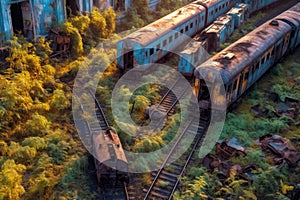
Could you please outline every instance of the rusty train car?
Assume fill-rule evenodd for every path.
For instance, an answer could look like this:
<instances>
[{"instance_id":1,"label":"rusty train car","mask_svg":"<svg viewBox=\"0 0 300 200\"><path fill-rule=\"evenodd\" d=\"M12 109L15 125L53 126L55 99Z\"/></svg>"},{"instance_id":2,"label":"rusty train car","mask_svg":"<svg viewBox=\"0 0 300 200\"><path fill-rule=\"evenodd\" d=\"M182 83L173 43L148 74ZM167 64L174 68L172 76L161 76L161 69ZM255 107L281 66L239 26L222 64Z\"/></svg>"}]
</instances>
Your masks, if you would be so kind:
<instances>
[{"instance_id":1,"label":"rusty train car","mask_svg":"<svg viewBox=\"0 0 300 200\"><path fill-rule=\"evenodd\" d=\"M196 35L190 43L198 43L200 47L199 51L202 51L210 53L220 51L221 47L221 44L225 42L229 36L233 33L234 29L240 28L243 23L244 23L251 13L255 12L257 10L250 10L251 5L243 3L238 3L230 9L226 14L219 17L209 26L199 34ZM177 70L183 74L187 77L192 77L196 66L198 66L206 60L201 59L199 54L191 54L187 55L185 52L190 48L188 43L184 49L184 50L179 53L179 58ZM266 6L269 4L261 4ZM261 6L260 9L264 7Z\"/></svg>"},{"instance_id":2,"label":"rusty train car","mask_svg":"<svg viewBox=\"0 0 300 200\"><path fill-rule=\"evenodd\" d=\"M231 105L252 85L272 66L280 60L283 56L296 48L300 43L300 2L288 10L262 25L225 49L221 52L217 54L207 61L197 67L194 73L195 78L194 87L194 92L198 99L200 108L207 109L212 105L216 105L215 109L218 109L218 106ZM225 89L224 93L221 93L220 86L223 85ZM209 96L208 91L213 91ZM220 76L222 80L216 78Z\"/></svg>"},{"instance_id":3,"label":"rusty train car","mask_svg":"<svg viewBox=\"0 0 300 200\"><path fill-rule=\"evenodd\" d=\"M234 4L236 0L197 0L177 10L154 22L136 31L119 41L117 45L118 68L124 70L143 65L145 65L156 62L184 42L189 36L191 37L204 28L219 16L229 10Z\"/></svg>"},{"instance_id":4,"label":"rusty train car","mask_svg":"<svg viewBox=\"0 0 300 200\"><path fill-rule=\"evenodd\" d=\"M98 189L122 186L122 184L128 182L128 176L127 171L128 167L128 163L119 138L115 130L111 126L105 130L99 131L98 133L93 135L93 144L94 144L93 148L94 154L96 156L94 160L97 173Z\"/></svg>"},{"instance_id":5,"label":"rusty train car","mask_svg":"<svg viewBox=\"0 0 300 200\"><path fill-rule=\"evenodd\" d=\"M166 55L174 50L190 37L194 36L196 33L202 30L215 20L216 18L225 13L237 3L242 2L250 5L251 12L253 12L276 1L277 0L197 0L175 11L152 23L136 31L119 41L117 45L117 54L118 68L122 70L127 70L134 67L146 68L147 64L155 63Z\"/></svg>"}]
</instances>

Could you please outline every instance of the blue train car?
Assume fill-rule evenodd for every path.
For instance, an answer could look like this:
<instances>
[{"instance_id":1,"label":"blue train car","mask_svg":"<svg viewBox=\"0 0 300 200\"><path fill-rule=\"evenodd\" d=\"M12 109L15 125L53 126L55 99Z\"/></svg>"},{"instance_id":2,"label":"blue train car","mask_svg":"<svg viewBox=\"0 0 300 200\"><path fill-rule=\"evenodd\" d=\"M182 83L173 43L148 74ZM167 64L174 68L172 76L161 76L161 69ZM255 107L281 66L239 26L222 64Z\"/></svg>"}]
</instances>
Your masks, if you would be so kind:
<instances>
[{"instance_id":1,"label":"blue train car","mask_svg":"<svg viewBox=\"0 0 300 200\"><path fill-rule=\"evenodd\" d=\"M203 45L202 42L201 42L193 40L188 44L187 44L183 51L181 51L179 55L180 55L178 63L178 71L183 71L188 73L184 74L186 76L191 76L191 73L194 71L195 67L199 65L208 59L209 59L210 55L207 52L202 46Z\"/></svg>"},{"instance_id":2,"label":"blue train car","mask_svg":"<svg viewBox=\"0 0 300 200\"><path fill-rule=\"evenodd\" d=\"M277 1L278 0L244 0L241 2L249 5L250 5L250 12L252 13L261 9Z\"/></svg>"},{"instance_id":3,"label":"blue train car","mask_svg":"<svg viewBox=\"0 0 300 200\"><path fill-rule=\"evenodd\" d=\"M205 108L213 103L216 105L216 110L219 104L225 104L229 105L233 103L254 83L275 63L290 50L296 47L300 42L300 37L298 36L300 29L300 2L297 5L259 27L236 42L196 68L195 73L195 81L194 88L195 94L198 98L200 107ZM224 84L225 92L225 97L219 93L220 84ZM223 82L223 83L214 79L220 74ZM212 92L211 97L207 93L211 89Z\"/></svg>"},{"instance_id":4,"label":"blue train car","mask_svg":"<svg viewBox=\"0 0 300 200\"><path fill-rule=\"evenodd\" d=\"M65 0L61 1L53 0L4 0L0 2L0 45L5 41L9 40L13 33L20 33L29 39L33 39L34 37L43 36L47 35L50 28L53 24L58 24L62 22L66 19L68 10L72 9L74 13L86 11L90 12L93 7L93 0Z\"/></svg>"},{"instance_id":5,"label":"blue train car","mask_svg":"<svg viewBox=\"0 0 300 200\"><path fill-rule=\"evenodd\" d=\"M145 65L156 62L163 57L169 52L173 50L185 41L189 37L194 35L205 27L210 23L218 16L228 11L235 2L232 0L213 0L209 1L199 0L185 6L162 18L136 31L118 42L117 46L118 52L118 67L124 70L143 65Z\"/></svg>"},{"instance_id":6,"label":"blue train car","mask_svg":"<svg viewBox=\"0 0 300 200\"><path fill-rule=\"evenodd\" d=\"M219 51L220 49L220 45L225 42L228 37L233 33L234 29L234 21L232 17L228 15L224 15L216 20L215 22L201 33L202 37L204 37L209 45L207 50L210 54L212 52Z\"/></svg>"},{"instance_id":7,"label":"blue train car","mask_svg":"<svg viewBox=\"0 0 300 200\"><path fill-rule=\"evenodd\" d=\"M233 7L227 14L231 16L232 16L234 23L235 28L239 28L246 20L249 17L250 13L249 5L247 4L240 3Z\"/></svg>"},{"instance_id":8,"label":"blue train car","mask_svg":"<svg viewBox=\"0 0 300 200\"><path fill-rule=\"evenodd\" d=\"M179 54L180 55L178 63L178 71L182 73L186 76L193 76L194 67L199 65L207 59L209 58L209 54L207 52L211 53L211 52L220 50L220 44L225 42L226 38L231 35L234 29L234 22L231 16L227 15L222 16L217 18L217 19L214 23L204 30L201 34L197 36L187 45L185 47Z\"/></svg>"},{"instance_id":9,"label":"blue train car","mask_svg":"<svg viewBox=\"0 0 300 200\"><path fill-rule=\"evenodd\" d=\"M235 28L239 28L246 20L252 12L256 11L256 7L254 11L251 11L251 6L247 4L242 3L238 3L227 12L225 16L221 17L220 17L211 25L203 31L200 35L201 41L203 48L207 50L210 53L219 51L222 43L224 43L228 37L232 34ZM190 66L182 66L187 62L178 62L178 71L187 76L193 76L193 69L190 69ZM267 2L260 1L260 5L269 5L277 0L271 0ZM244 1L251 2L252 5L256 5L258 1L254 0L252 1L242 0ZM229 18L226 16L230 16ZM231 18L231 20L228 19Z\"/></svg>"}]
</instances>

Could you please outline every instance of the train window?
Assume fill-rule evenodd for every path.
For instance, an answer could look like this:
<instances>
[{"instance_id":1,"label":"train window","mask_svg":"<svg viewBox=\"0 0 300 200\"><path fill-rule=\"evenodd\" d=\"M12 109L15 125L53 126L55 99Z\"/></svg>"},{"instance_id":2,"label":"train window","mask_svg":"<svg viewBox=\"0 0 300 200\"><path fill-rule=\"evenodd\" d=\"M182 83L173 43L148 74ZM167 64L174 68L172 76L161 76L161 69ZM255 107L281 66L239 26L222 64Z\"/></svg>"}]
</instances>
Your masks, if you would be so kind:
<instances>
[{"instance_id":1,"label":"train window","mask_svg":"<svg viewBox=\"0 0 300 200\"><path fill-rule=\"evenodd\" d=\"M233 85L233 92L237 87L237 79L236 79Z\"/></svg>"},{"instance_id":2,"label":"train window","mask_svg":"<svg viewBox=\"0 0 300 200\"><path fill-rule=\"evenodd\" d=\"M180 33L183 34L183 29L182 30L181 28Z\"/></svg>"},{"instance_id":3,"label":"train window","mask_svg":"<svg viewBox=\"0 0 300 200\"><path fill-rule=\"evenodd\" d=\"M166 46L167 42L167 40L164 40L163 42L163 46Z\"/></svg>"},{"instance_id":4,"label":"train window","mask_svg":"<svg viewBox=\"0 0 300 200\"><path fill-rule=\"evenodd\" d=\"M248 80L249 75L249 71L245 73L244 77L244 81Z\"/></svg>"},{"instance_id":5,"label":"train window","mask_svg":"<svg viewBox=\"0 0 300 200\"><path fill-rule=\"evenodd\" d=\"M271 55L270 51L267 55L266 60L269 60Z\"/></svg>"},{"instance_id":6,"label":"train window","mask_svg":"<svg viewBox=\"0 0 300 200\"><path fill-rule=\"evenodd\" d=\"M148 52L147 50L145 54L146 56L147 58L148 56Z\"/></svg>"},{"instance_id":7,"label":"train window","mask_svg":"<svg viewBox=\"0 0 300 200\"><path fill-rule=\"evenodd\" d=\"M154 48L151 48L150 51L150 56L153 55L154 51Z\"/></svg>"},{"instance_id":8,"label":"train window","mask_svg":"<svg viewBox=\"0 0 300 200\"><path fill-rule=\"evenodd\" d=\"M198 24L198 20L196 20L196 24Z\"/></svg>"},{"instance_id":9,"label":"train window","mask_svg":"<svg viewBox=\"0 0 300 200\"><path fill-rule=\"evenodd\" d=\"M193 28L193 21L190 25L190 28Z\"/></svg>"},{"instance_id":10,"label":"train window","mask_svg":"<svg viewBox=\"0 0 300 200\"><path fill-rule=\"evenodd\" d=\"M271 56L273 56L275 52L275 48L273 48L271 54Z\"/></svg>"},{"instance_id":11,"label":"train window","mask_svg":"<svg viewBox=\"0 0 300 200\"><path fill-rule=\"evenodd\" d=\"M159 51L160 49L160 45L159 43L156 47L156 51Z\"/></svg>"},{"instance_id":12,"label":"train window","mask_svg":"<svg viewBox=\"0 0 300 200\"><path fill-rule=\"evenodd\" d=\"M172 36L170 36L169 39L169 43L173 42L172 41Z\"/></svg>"},{"instance_id":13,"label":"train window","mask_svg":"<svg viewBox=\"0 0 300 200\"><path fill-rule=\"evenodd\" d=\"M264 65L265 63L265 55L261 60L261 65Z\"/></svg>"},{"instance_id":14,"label":"train window","mask_svg":"<svg viewBox=\"0 0 300 200\"><path fill-rule=\"evenodd\" d=\"M228 6L228 2L226 2L226 6Z\"/></svg>"},{"instance_id":15,"label":"train window","mask_svg":"<svg viewBox=\"0 0 300 200\"><path fill-rule=\"evenodd\" d=\"M252 76L254 74L255 70L255 66L252 66L251 68Z\"/></svg>"},{"instance_id":16,"label":"train window","mask_svg":"<svg viewBox=\"0 0 300 200\"><path fill-rule=\"evenodd\" d=\"M185 28L185 32L187 32L189 28L188 27L187 25Z\"/></svg>"},{"instance_id":17,"label":"train window","mask_svg":"<svg viewBox=\"0 0 300 200\"><path fill-rule=\"evenodd\" d=\"M202 16L202 21L204 21L204 16Z\"/></svg>"},{"instance_id":18,"label":"train window","mask_svg":"<svg viewBox=\"0 0 300 200\"><path fill-rule=\"evenodd\" d=\"M225 5L224 3L222 6L223 10L225 6Z\"/></svg>"},{"instance_id":19,"label":"train window","mask_svg":"<svg viewBox=\"0 0 300 200\"><path fill-rule=\"evenodd\" d=\"M218 12L218 8L216 8L215 11L216 14Z\"/></svg>"},{"instance_id":20,"label":"train window","mask_svg":"<svg viewBox=\"0 0 300 200\"><path fill-rule=\"evenodd\" d=\"M219 10L221 10L221 6L219 6Z\"/></svg>"},{"instance_id":21,"label":"train window","mask_svg":"<svg viewBox=\"0 0 300 200\"><path fill-rule=\"evenodd\" d=\"M227 93L230 93L232 88L232 84L230 84L227 89Z\"/></svg>"},{"instance_id":22,"label":"train window","mask_svg":"<svg viewBox=\"0 0 300 200\"><path fill-rule=\"evenodd\" d=\"M179 38L178 37L178 32L176 32L175 35L175 39Z\"/></svg>"},{"instance_id":23,"label":"train window","mask_svg":"<svg viewBox=\"0 0 300 200\"><path fill-rule=\"evenodd\" d=\"M260 65L260 62L258 62L255 67L255 70L259 70L258 69Z\"/></svg>"}]
</instances>

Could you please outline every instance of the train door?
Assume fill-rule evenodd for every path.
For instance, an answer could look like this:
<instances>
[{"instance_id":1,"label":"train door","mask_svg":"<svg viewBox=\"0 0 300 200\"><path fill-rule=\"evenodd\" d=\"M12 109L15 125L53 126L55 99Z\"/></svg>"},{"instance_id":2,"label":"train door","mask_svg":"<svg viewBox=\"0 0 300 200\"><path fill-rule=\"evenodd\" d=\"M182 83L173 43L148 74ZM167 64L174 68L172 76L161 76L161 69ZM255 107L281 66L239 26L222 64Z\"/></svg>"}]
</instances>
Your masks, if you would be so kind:
<instances>
[{"instance_id":1,"label":"train door","mask_svg":"<svg viewBox=\"0 0 300 200\"><path fill-rule=\"evenodd\" d=\"M22 35L24 32L23 16L22 14L21 3L14 3L13 5L12 3L10 7L11 11L12 28L12 29L15 34L21 33Z\"/></svg>"},{"instance_id":2,"label":"train door","mask_svg":"<svg viewBox=\"0 0 300 200\"><path fill-rule=\"evenodd\" d=\"M126 52L123 56L124 66L124 70L133 68L134 62L133 64L134 52L132 49L125 49L125 53Z\"/></svg>"},{"instance_id":3,"label":"train door","mask_svg":"<svg viewBox=\"0 0 300 200\"><path fill-rule=\"evenodd\" d=\"M76 15L80 10L80 6L78 0L66 0L66 5L67 17L69 17L73 15Z\"/></svg>"}]
</instances>

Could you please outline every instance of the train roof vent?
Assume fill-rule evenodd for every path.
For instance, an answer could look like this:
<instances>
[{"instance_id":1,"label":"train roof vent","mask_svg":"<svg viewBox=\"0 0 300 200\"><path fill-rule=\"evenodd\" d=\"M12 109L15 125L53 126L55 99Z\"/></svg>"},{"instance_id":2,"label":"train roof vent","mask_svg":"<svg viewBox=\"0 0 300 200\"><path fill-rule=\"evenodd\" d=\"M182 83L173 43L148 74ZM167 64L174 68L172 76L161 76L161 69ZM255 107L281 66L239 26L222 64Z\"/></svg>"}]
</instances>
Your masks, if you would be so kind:
<instances>
[{"instance_id":1,"label":"train roof vent","mask_svg":"<svg viewBox=\"0 0 300 200\"><path fill-rule=\"evenodd\" d=\"M277 20L272 20L269 24L273 26L279 26L279 24Z\"/></svg>"},{"instance_id":2,"label":"train roof vent","mask_svg":"<svg viewBox=\"0 0 300 200\"><path fill-rule=\"evenodd\" d=\"M223 58L230 60L236 55L233 53L228 53L224 52Z\"/></svg>"}]
</instances>

